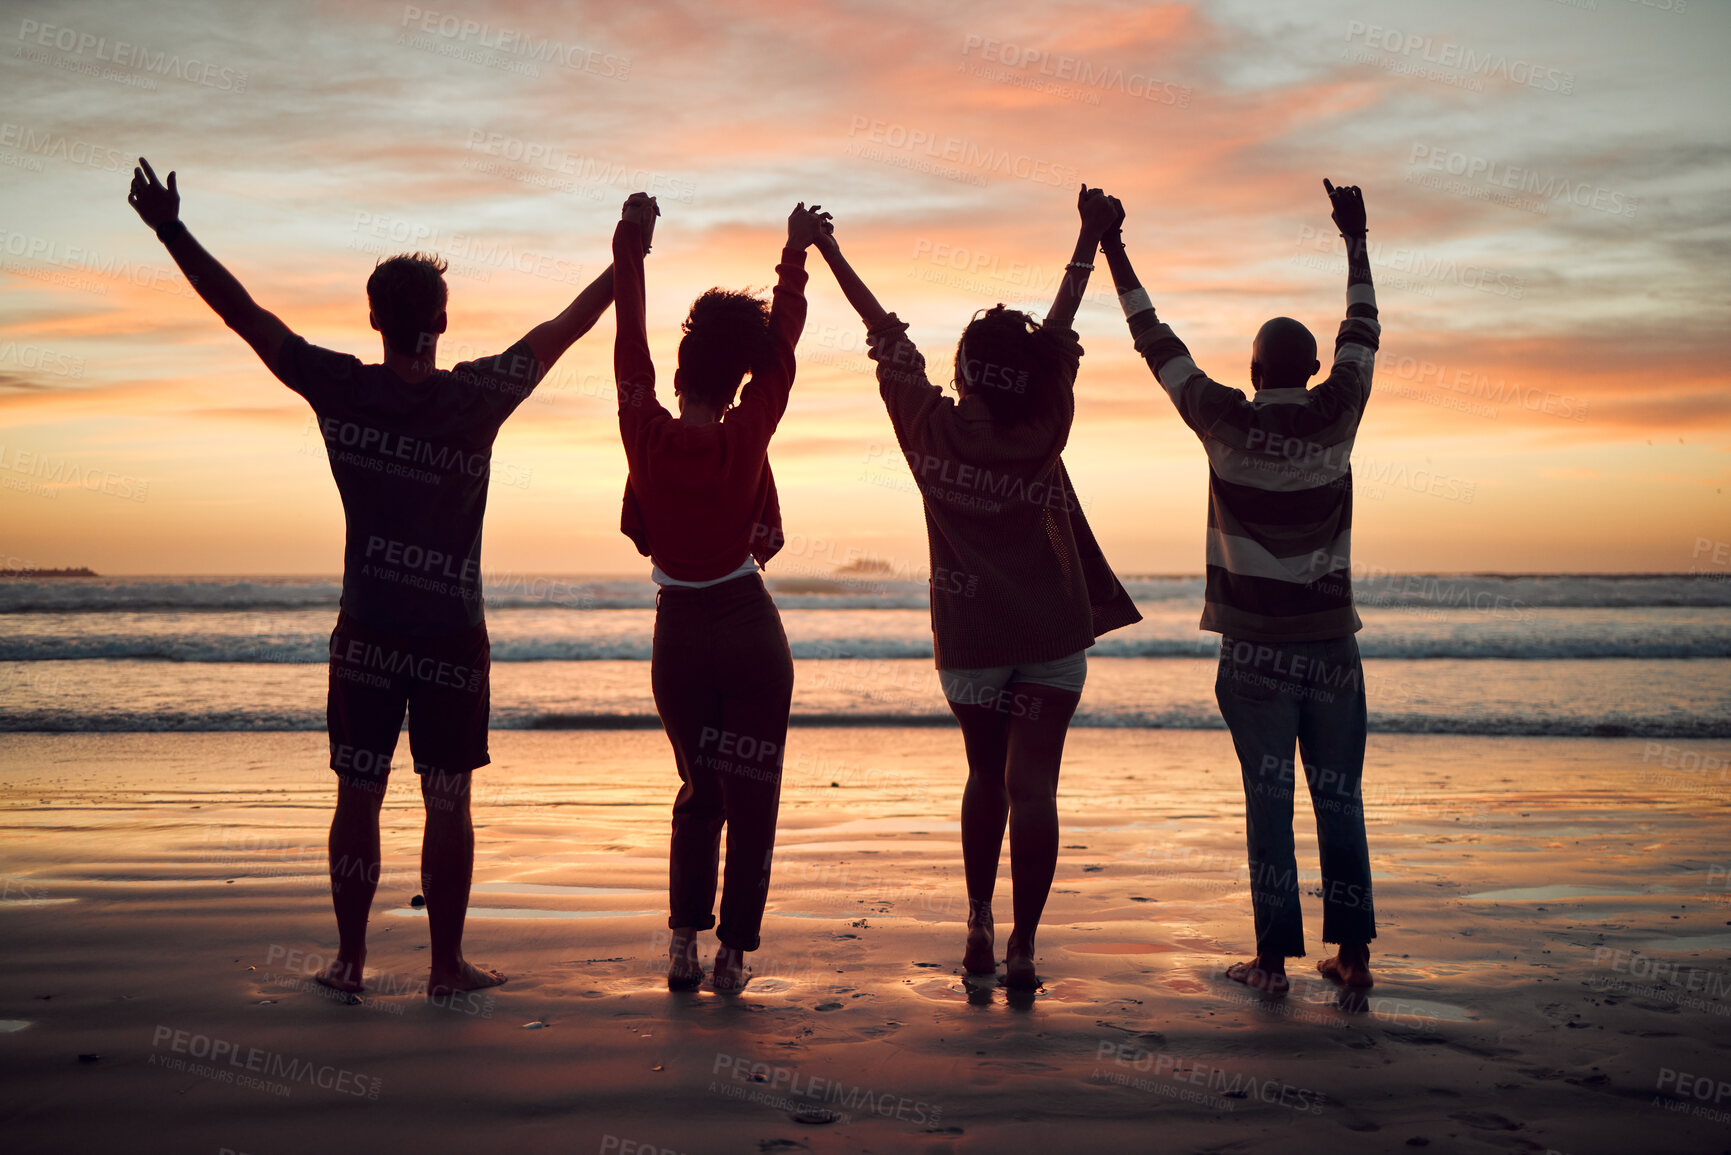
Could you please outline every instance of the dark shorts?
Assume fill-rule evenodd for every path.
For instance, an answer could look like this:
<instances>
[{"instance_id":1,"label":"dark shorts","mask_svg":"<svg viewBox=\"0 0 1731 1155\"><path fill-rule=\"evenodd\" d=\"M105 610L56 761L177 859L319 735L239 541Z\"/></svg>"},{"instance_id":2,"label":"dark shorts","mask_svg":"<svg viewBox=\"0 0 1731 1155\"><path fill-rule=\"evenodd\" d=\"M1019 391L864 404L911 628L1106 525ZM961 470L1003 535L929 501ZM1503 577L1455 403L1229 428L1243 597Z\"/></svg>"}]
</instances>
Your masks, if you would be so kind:
<instances>
[{"instance_id":1,"label":"dark shorts","mask_svg":"<svg viewBox=\"0 0 1731 1155\"><path fill-rule=\"evenodd\" d=\"M344 783L383 791L406 712L409 720L410 746L416 773L466 774L489 762L490 646L484 622L461 634L425 637L373 629L341 612L331 637L327 714L331 768Z\"/></svg>"}]
</instances>

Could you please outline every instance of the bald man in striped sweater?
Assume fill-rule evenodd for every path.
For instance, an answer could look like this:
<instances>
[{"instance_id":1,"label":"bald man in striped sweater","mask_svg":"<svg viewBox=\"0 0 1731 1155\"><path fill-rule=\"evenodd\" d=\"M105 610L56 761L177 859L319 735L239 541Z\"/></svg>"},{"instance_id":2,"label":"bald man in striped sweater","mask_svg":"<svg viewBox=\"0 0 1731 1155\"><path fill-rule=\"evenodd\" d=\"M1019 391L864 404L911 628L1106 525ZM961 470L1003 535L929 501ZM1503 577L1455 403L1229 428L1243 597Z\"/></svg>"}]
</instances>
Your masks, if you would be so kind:
<instances>
[{"instance_id":1,"label":"bald man in striped sweater","mask_svg":"<svg viewBox=\"0 0 1731 1155\"><path fill-rule=\"evenodd\" d=\"M1347 308L1328 377L1312 388L1307 383L1321 369L1313 334L1291 317L1272 318L1256 334L1250 368L1253 398L1213 381L1196 366L1184 344L1159 320L1124 251L1121 224L1101 241L1135 342L1180 415L1201 440L1209 462L1206 602L1200 628L1222 634L1216 697L1241 761L1247 808L1246 832L1256 940L1256 958L1229 966L1227 977L1272 994L1287 991L1286 958L1305 955L1292 822L1297 748L1315 812L1321 860L1324 941L1340 949L1317 965L1324 976L1356 989L1372 985L1368 945L1376 933L1360 786L1366 735L1366 704L1351 583L1352 446L1368 395L1380 332L1366 244L1366 217L1359 187L1337 187L1323 180L1348 256Z\"/></svg>"}]
</instances>

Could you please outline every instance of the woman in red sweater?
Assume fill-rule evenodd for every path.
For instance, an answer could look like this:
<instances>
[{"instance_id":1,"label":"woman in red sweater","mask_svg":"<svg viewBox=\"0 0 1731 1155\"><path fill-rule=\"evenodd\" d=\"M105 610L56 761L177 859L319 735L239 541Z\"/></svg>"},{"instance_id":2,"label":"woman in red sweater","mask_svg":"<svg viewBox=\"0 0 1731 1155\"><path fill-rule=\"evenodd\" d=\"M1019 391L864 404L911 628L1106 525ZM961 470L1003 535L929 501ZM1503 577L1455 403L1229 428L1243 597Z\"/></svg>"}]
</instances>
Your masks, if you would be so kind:
<instances>
[{"instance_id":1,"label":"woman in red sweater","mask_svg":"<svg viewBox=\"0 0 1731 1155\"><path fill-rule=\"evenodd\" d=\"M963 856L970 904L964 966L972 973L996 972L992 899L1007 822L1010 836L1014 923L1006 949L1004 985L1025 990L1038 987L1034 938L1053 878L1058 848L1057 783L1065 735L1086 677L1086 651L1100 634L1141 619L1096 545L1060 458L1074 414L1073 386L1081 350L1071 326L1101 235L1116 221L1116 209L1099 189L1080 192L1081 236L1044 324L1001 305L974 318L957 344L954 379L959 400L930 383L904 323L884 311L842 256L828 225L817 244L866 326L883 397L900 445L922 493L931 555L931 605L935 658L944 692L962 730L970 772L962 803Z\"/></svg>"},{"instance_id":2,"label":"woman in red sweater","mask_svg":"<svg viewBox=\"0 0 1731 1155\"><path fill-rule=\"evenodd\" d=\"M787 403L795 372L794 348L806 315L804 253L821 228L822 217L802 204L791 213L772 306L746 294L713 289L696 299L684 324L674 385L680 413L673 415L657 401L646 330L643 260L659 210L653 198L636 194L613 238L617 332L615 354L619 423L629 468L621 528L652 561L652 576L659 586L651 670L655 702L671 743L682 784L673 806L670 863L670 989L692 989L703 979L695 936L717 926L713 987L734 994L747 982L743 955L758 948L769 879L793 679L792 658L778 613L758 571L783 545L779 508L766 450ZM713 914L722 826L728 838L719 927Z\"/></svg>"}]
</instances>

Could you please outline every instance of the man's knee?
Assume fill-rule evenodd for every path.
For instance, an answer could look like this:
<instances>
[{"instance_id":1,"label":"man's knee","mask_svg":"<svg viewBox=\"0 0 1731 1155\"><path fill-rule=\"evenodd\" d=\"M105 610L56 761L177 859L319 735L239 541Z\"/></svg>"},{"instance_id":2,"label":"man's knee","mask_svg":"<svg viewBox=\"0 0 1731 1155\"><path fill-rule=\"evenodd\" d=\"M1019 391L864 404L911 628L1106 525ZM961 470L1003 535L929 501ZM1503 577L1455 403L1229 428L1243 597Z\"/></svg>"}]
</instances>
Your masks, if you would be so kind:
<instances>
[{"instance_id":1,"label":"man's knee","mask_svg":"<svg viewBox=\"0 0 1731 1155\"><path fill-rule=\"evenodd\" d=\"M386 790L386 780L368 781L339 778L336 804L339 812L350 815L371 813L376 815L381 808Z\"/></svg>"},{"instance_id":2,"label":"man's knee","mask_svg":"<svg viewBox=\"0 0 1731 1155\"><path fill-rule=\"evenodd\" d=\"M445 814L467 814L471 795L472 777L470 773L455 773L424 766L419 773L423 800L430 817Z\"/></svg>"}]
</instances>

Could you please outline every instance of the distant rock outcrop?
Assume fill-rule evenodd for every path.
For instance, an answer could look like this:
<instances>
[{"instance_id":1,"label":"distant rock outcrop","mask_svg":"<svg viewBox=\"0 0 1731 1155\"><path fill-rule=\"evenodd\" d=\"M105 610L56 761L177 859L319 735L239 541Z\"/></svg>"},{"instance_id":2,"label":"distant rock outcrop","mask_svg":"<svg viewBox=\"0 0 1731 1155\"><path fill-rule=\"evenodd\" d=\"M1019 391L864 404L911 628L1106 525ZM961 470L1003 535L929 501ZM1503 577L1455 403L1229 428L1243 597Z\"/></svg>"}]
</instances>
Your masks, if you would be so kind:
<instances>
[{"instance_id":1,"label":"distant rock outcrop","mask_svg":"<svg viewBox=\"0 0 1731 1155\"><path fill-rule=\"evenodd\" d=\"M73 568L50 568L40 569L34 568L0 569L0 578L20 578L29 579L52 578L83 578L101 576L87 567L75 567Z\"/></svg>"}]
</instances>

